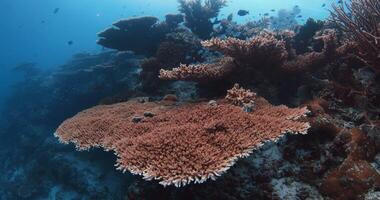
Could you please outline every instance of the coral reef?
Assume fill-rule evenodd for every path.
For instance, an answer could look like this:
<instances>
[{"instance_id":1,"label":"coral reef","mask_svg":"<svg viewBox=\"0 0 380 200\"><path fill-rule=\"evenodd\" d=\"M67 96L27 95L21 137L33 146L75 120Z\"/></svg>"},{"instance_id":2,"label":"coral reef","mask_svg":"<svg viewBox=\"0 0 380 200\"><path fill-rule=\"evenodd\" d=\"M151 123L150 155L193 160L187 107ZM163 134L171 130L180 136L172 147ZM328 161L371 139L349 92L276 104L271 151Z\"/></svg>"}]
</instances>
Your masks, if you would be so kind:
<instances>
[{"instance_id":1,"label":"coral reef","mask_svg":"<svg viewBox=\"0 0 380 200\"><path fill-rule=\"evenodd\" d=\"M73 142L79 150L85 150L91 147L103 147L106 151L113 150L118 157L117 163L118 169L130 171L135 174L139 174L148 180L154 179L159 180L162 185L184 186L192 182L201 183L209 179L214 179L228 170L236 161L240 157L246 157L254 150L267 141L276 140L286 133L299 134L306 134L309 127L309 123L296 120L308 113L306 108L291 109L284 106L273 106L261 98L256 98L255 103L255 111L247 114L237 107L220 100L215 107L204 103L164 106L160 103L141 103L134 101L108 106L98 106L80 113L74 117L66 121L57 129L56 134L60 141L66 143ZM132 120L133 116L140 116L147 111L155 113L154 117L143 118L137 122ZM232 91L228 93L231 100Z\"/></svg>"},{"instance_id":2,"label":"coral reef","mask_svg":"<svg viewBox=\"0 0 380 200\"><path fill-rule=\"evenodd\" d=\"M373 139L368 138L368 135L360 129L354 128L349 133L351 140L348 144L348 155L341 165L328 173L321 185L321 191L334 199L357 199L364 194L365 194L372 188L378 188L380 185L380 174L369 162L374 158L379 149L376 146Z\"/></svg>"},{"instance_id":3,"label":"coral reef","mask_svg":"<svg viewBox=\"0 0 380 200\"><path fill-rule=\"evenodd\" d=\"M227 91L227 94L226 99L230 101L231 103L235 105L242 106L245 104L251 103L255 102L257 95L257 94L249 90L244 90L246 89L242 88L237 84L235 84L233 88Z\"/></svg>"},{"instance_id":4,"label":"coral reef","mask_svg":"<svg viewBox=\"0 0 380 200\"><path fill-rule=\"evenodd\" d=\"M284 41L276 39L274 34L264 32L264 33L249 40L241 40L233 38L228 38L224 40L218 38L214 38L210 40L204 41L202 43L203 46L211 50L218 51L226 55L234 58L241 63L249 64L254 67L258 67L261 65L266 66L271 65L275 65L282 62L286 59L287 53L286 55L285 45Z\"/></svg>"},{"instance_id":5,"label":"coral reef","mask_svg":"<svg viewBox=\"0 0 380 200\"><path fill-rule=\"evenodd\" d=\"M159 79L159 74L160 70L166 69L170 69L174 67L182 62L186 61L186 57L192 50L192 48L182 41L175 42L170 40L168 40L159 44L155 57L151 57L147 59L144 59L141 63L140 82L143 90L150 93L157 93L158 91L157 89L161 87L162 88L165 82Z\"/></svg>"},{"instance_id":6,"label":"coral reef","mask_svg":"<svg viewBox=\"0 0 380 200\"><path fill-rule=\"evenodd\" d=\"M231 20L227 19L223 19L221 20L219 25L215 28L214 33L211 35L214 37L218 37L222 38L227 37L231 37L241 39L251 38L252 37L259 34L261 30L268 29L269 27L269 22L268 18L262 18L262 19L255 21L248 21L247 23L243 24L239 24Z\"/></svg>"},{"instance_id":7,"label":"coral reef","mask_svg":"<svg viewBox=\"0 0 380 200\"><path fill-rule=\"evenodd\" d=\"M184 14L185 18L185 26L192 30L192 32L201 38L206 39L210 37L213 30L213 23L210 19L217 17L219 13L220 9L226 5L226 1L224 0L177 0L180 4L179 11Z\"/></svg>"},{"instance_id":8,"label":"coral reef","mask_svg":"<svg viewBox=\"0 0 380 200\"><path fill-rule=\"evenodd\" d=\"M297 54L300 54L308 52L310 48L308 45L310 45L316 33L322 29L324 25L324 22L319 20L315 20L311 18L309 18L303 26L299 26L297 32L297 33L294 38L294 45L293 45L296 50Z\"/></svg>"},{"instance_id":9,"label":"coral reef","mask_svg":"<svg viewBox=\"0 0 380 200\"><path fill-rule=\"evenodd\" d=\"M161 69L159 73L159 78L166 80L178 80L193 81L197 81L201 82L203 81L207 81L211 79L215 80L223 78L232 72L236 67L235 63L233 58L229 57L224 57L219 61L215 63L208 64L190 65L181 64L178 68L174 68L170 70Z\"/></svg>"},{"instance_id":10,"label":"coral reef","mask_svg":"<svg viewBox=\"0 0 380 200\"><path fill-rule=\"evenodd\" d=\"M222 0L180 0L180 14L167 14L162 22L155 17L138 17L121 20L100 34L99 45L118 50L94 54L83 53L75 55L69 62L50 71L41 70L35 63L23 63L13 69L20 74L21 81L14 85L11 96L6 100L0 118L0 172L0 199L163 199L167 200L190 199L380 199L380 101L379 50L379 2L374 0L354 0L333 8L331 20L318 21L309 18L304 25L299 25L303 20L298 5L291 10L279 10L277 16L262 15L259 19L238 24L232 14L220 20L219 12L226 2ZM101 147L106 150L76 151L71 146L61 145L53 135L54 129L61 142L72 143L80 150ZM114 162L119 170L132 173L122 173L115 169ZM150 182L132 174L140 174Z\"/></svg>"},{"instance_id":11,"label":"coral reef","mask_svg":"<svg viewBox=\"0 0 380 200\"><path fill-rule=\"evenodd\" d=\"M348 4L346 9L343 5L338 6L334 5L333 10L331 13L332 21L336 23L336 25L346 33L350 41L354 41L358 48L357 55L361 59L375 70L378 72L380 69L380 2L376 0L353 0Z\"/></svg>"},{"instance_id":12,"label":"coral reef","mask_svg":"<svg viewBox=\"0 0 380 200\"><path fill-rule=\"evenodd\" d=\"M204 47L222 53L224 58L218 60L233 60L232 64L219 63L208 63L193 65L182 65L178 68L170 70L161 70L160 75L161 79L178 80L195 81L199 82L199 88L201 95L203 90L205 94L213 88L221 88L218 91L214 89L216 95L220 95L229 87L238 82L245 86L252 86L252 84L259 84L268 80L279 93L274 95L280 96L284 100L289 93L290 87L296 88L301 85L303 80L306 80L309 73L316 70L334 61L347 53L348 46L338 47L335 31L331 30L325 30L317 34L314 38L315 41L321 41L322 45L321 51L313 51L302 54L296 54L292 42L295 35L291 32L287 31L276 33L265 31L256 36L247 40L232 38L223 39L215 38L201 42ZM266 94L269 91L267 86L257 90L261 96L273 99L273 94ZM286 84L287 88L280 88ZM254 85L254 89L259 87ZM203 72L203 75L198 74Z\"/></svg>"}]
</instances>

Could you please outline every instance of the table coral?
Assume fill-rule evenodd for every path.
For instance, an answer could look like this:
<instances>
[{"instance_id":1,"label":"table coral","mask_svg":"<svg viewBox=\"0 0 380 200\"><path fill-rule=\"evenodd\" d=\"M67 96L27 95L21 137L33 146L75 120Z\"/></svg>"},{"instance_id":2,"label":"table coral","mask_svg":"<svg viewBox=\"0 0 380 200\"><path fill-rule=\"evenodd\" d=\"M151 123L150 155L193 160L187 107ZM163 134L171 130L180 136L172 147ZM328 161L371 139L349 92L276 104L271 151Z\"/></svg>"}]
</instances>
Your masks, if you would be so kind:
<instances>
[{"instance_id":1,"label":"table coral","mask_svg":"<svg viewBox=\"0 0 380 200\"><path fill-rule=\"evenodd\" d=\"M309 111L305 108L296 108L292 109L285 106L274 106L258 96L255 101L255 110L250 113L246 113L238 106L231 104L225 100L218 100L217 106L211 106L206 102L177 104L179 103L167 104L156 102L139 103L133 100L123 103L106 106L99 106L83 111L60 125L55 134L62 143L74 143L79 150L86 150L92 147L101 147L108 151L114 151L118 157L116 166L121 170L141 175L148 180L159 180L162 185L184 186L192 182L201 183L209 179L214 179L227 171L241 157L246 157L254 150L258 148L267 141L277 140L286 133L297 134L306 134L310 123L298 120ZM155 113L154 117L144 118L136 123L131 119L135 116L142 116L147 111Z\"/></svg>"}]
</instances>

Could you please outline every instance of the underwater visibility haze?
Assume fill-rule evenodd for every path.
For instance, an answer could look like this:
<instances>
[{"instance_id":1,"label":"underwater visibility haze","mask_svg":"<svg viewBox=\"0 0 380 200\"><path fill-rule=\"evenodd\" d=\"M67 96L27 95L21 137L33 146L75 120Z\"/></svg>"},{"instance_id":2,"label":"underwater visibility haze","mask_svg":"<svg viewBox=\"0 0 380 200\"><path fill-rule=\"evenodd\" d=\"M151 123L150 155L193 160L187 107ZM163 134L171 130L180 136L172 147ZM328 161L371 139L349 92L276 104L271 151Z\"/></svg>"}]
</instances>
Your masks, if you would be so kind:
<instances>
[{"instance_id":1,"label":"underwater visibility haze","mask_svg":"<svg viewBox=\"0 0 380 200\"><path fill-rule=\"evenodd\" d=\"M1 28L0 68L0 200L193 200L250 200L257 199L294 200L349 200L353 199L380 200L380 0L99 0L1 0L0 5Z\"/></svg>"}]
</instances>

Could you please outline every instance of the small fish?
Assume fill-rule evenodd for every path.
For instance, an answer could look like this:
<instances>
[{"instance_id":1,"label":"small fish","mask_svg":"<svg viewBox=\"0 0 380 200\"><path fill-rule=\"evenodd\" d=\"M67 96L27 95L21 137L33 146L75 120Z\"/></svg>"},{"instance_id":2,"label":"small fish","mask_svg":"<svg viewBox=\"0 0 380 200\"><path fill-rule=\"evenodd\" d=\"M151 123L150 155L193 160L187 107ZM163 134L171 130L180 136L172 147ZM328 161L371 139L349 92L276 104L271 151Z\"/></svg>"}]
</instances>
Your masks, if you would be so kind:
<instances>
[{"instance_id":1,"label":"small fish","mask_svg":"<svg viewBox=\"0 0 380 200\"><path fill-rule=\"evenodd\" d=\"M239 10L237 14L240 16L244 16L249 14L249 11L245 10Z\"/></svg>"},{"instance_id":2,"label":"small fish","mask_svg":"<svg viewBox=\"0 0 380 200\"><path fill-rule=\"evenodd\" d=\"M343 3L342 0L338 0L339 5L340 4Z\"/></svg>"},{"instance_id":3,"label":"small fish","mask_svg":"<svg viewBox=\"0 0 380 200\"><path fill-rule=\"evenodd\" d=\"M72 44L73 46L73 41L71 40L66 43L71 46Z\"/></svg>"},{"instance_id":4,"label":"small fish","mask_svg":"<svg viewBox=\"0 0 380 200\"><path fill-rule=\"evenodd\" d=\"M322 7L325 7L326 6L325 2L323 5L322 3Z\"/></svg>"},{"instance_id":5,"label":"small fish","mask_svg":"<svg viewBox=\"0 0 380 200\"><path fill-rule=\"evenodd\" d=\"M45 22L45 20L41 20L41 23L44 24Z\"/></svg>"},{"instance_id":6,"label":"small fish","mask_svg":"<svg viewBox=\"0 0 380 200\"><path fill-rule=\"evenodd\" d=\"M264 16L269 16L269 13L264 13Z\"/></svg>"},{"instance_id":7,"label":"small fish","mask_svg":"<svg viewBox=\"0 0 380 200\"><path fill-rule=\"evenodd\" d=\"M53 12L55 14L57 14L59 12L60 8L55 8Z\"/></svg>"},{"instance_id":8,"label":"small fish","mask_svg":"<svg viewBox=\"0 0 380 200\"><path fill-rule=\"evenodd\" d=\"M298 15L297 18L302 18L302 15Z\"/></svg>"},{"instance_id":9,"label":"small fish","mask_svg":"<svg viewBox=\"0 0 380 200\"><path fill-rule=\"evenodd\" d=\"M273 12L277 11L274 9L269 10L272 12Z\"/></svg>"}]
</instances>

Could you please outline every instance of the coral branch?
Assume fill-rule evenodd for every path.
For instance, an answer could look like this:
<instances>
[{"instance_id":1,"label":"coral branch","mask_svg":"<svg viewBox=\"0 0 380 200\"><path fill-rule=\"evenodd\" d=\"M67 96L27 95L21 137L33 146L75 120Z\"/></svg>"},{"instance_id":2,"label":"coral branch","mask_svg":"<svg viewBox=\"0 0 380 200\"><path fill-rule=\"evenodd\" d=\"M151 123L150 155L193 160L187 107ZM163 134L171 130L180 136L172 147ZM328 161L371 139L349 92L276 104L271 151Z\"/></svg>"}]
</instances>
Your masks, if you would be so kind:
<instances>
[{"instance_id":1,"label":"coral branch","mask_svg":"<svg viewBox=\"0 0 380 200\"><path fill-rule=\"evenodd\" d=\"M333 7L333 11L331 11L332 21L336 23L349 37L352 41L356 42L358 46L358 50L357 55L370 66L378 72L380 69L380 1L376 0L352 0L350 4L338 6L334 5Z\"/></svg>"},{"instance_id":2,"label":"coral branch","mask_svg":"<svg viewBox=\"0 0 380 200\"><path fill-rule=\"evenodd\" d=\"M181 64L180 67L171 70L167 70L161 69L160 72L159 78L166 80L173 80L196 81L203 81L220 79L231 73L236 67L233 59L229 57L225 57L216 63L209 64L189 65Z\"/></svg>"},{"instance_id":3,"label":"coral branch","mask_svg":"<svg viewBox=\"0 0 380 200\"><path fill-rule=\"evenodd\" d=\"M185 15L185 26L192 30L192 32L199 36L200 38L205 39L209 38L213 30L213 24L210 19L218 16L219 12L222 7L226 6L227 0L177 0L180 4L179 11Z\"/></svg>"},{"instance_id":4,"label":"coral branch","mask_svg":"<svg viewBox=\"0 0 380 200\"><path fill-rule=\"evenodd\" d=\"M237 84L235 84L233 88L227 91L227 94L226 99L230 101L231 103L235 105L242 106L245 104L251 103L254 102L257 97L257 94L249 90L242 88Z\"/></svg>"},{"instance_id":5,"label":"coral branch","mask_svg":"<svg viewBox=\"0 0 380 200\"><path fill-rule=\"evenodd\" d=\"M203 46L212 50L218 51L224 54L224 55L232 57L241 62L248 63L264 64L269 62L272 63L282 63L287 57L287 52L285 46L285 41L276 39L274 34L266 32L261 34L248 40L242 40L234 38L228 38L224 40L218 38L214 38L210 40L204 41L202 43Z\"/></svg>"}]
</instances>

